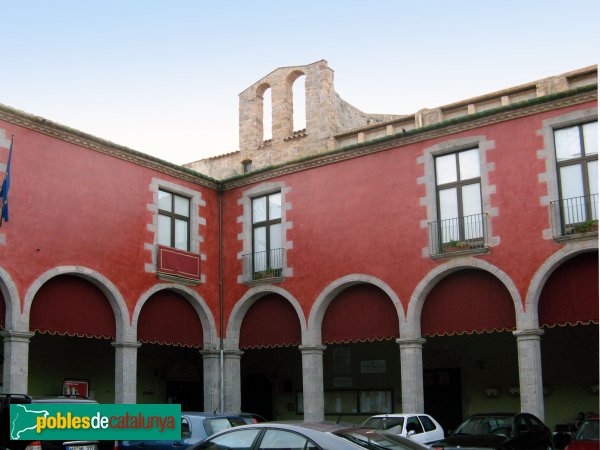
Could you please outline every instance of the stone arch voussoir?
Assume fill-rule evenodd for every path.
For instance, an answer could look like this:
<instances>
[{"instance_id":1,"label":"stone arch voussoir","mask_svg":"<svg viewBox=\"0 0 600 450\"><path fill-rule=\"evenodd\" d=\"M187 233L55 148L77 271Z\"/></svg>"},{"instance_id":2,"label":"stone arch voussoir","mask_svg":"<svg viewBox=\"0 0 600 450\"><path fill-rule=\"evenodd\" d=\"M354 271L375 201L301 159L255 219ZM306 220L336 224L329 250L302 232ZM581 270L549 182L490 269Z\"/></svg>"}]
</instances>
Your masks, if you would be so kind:
<instances>
[{"instance_id":1,"label":"stone arch voussoir","mask_svg":"<svg viewBox=\"0 0 600 450\"><path fill-rule=\"evenodd\" d=\"M5 329L12 331L28 331L28 329L23 327L21 316L21 305L18 290L10 274L0 266L0 290L2 293L4 299L6 311L5 322Z\"/></svg>"}]
</instances>

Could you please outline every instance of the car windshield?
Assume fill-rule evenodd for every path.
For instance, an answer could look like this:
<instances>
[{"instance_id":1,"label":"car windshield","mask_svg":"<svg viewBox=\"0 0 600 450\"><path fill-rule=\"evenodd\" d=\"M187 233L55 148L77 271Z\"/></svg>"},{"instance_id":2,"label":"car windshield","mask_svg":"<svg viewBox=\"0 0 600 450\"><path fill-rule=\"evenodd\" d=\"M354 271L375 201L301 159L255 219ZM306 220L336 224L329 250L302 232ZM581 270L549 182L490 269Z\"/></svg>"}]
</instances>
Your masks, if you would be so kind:
<instances>
[{"instance_id":1,"label":"car windshield","mask_svg":"<svg viewBox=\"0 0 600 450\"><path fill-rule=\"evenodd\" d=\"M512 426L512 417L504 416L477 416L475 417L471 417L464 421L452 434L481 435L497 434L497 433L502 432L502 434L510 434Z\"/></svg>"},{"instance_id":2,"label":"car windshield","mask_svg":"<svg viewBox=\"0 0 600 450\"><path fill-rule=\"evenodd\" d=\"M344 430L333 433L336 435L352 442L364 448L371 450L416 450L422 448L421 446L408 440L386 432L382 432L375 430Z\"/></svg>"},{"instance_id":3,"label":"car windshield","mask_svg":"<svg viewBox=\"0 0 600 450\"><path fill-rule=\"evenodd\" d=\"M399 434L402 433L402 430L404 422L404 417L371 417L364 422L363 426L368 428L372 428L382 430L387 430L391 432Z\"/></svg>"},{"instance_id":4,"label":"car windshield","mask_svg":"<svg viewBox=\"0 0 600 450\"><path fill-rule=\"evenodd\" d=\"M588 420L583 423L578 431L575 440L590 440L599 441L600 437L599 424L600 424L599 420Z\"/></svg>"}]
</instances>

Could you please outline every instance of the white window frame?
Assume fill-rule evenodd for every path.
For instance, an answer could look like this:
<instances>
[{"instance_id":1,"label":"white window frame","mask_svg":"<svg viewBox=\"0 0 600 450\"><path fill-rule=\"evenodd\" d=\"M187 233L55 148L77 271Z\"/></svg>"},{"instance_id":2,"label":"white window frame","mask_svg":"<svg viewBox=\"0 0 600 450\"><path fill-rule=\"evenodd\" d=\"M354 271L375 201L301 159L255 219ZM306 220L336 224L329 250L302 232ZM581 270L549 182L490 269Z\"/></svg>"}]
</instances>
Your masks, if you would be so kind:
<instances>
[{"instance_id":1,"label":"white window frame","mask_svg":"<svg viewBox=\"0 0 600 450\"><path fill-rule=\"evenodd\" d=\"M242 233L238 236L238 240L242 241L242 251L238 253L237 257L240 262L241 273L238 276L238 283L242 284L252 281L245 278L243 271L243 257L253 253L253 235L252 212L252 199L277 192L281 192L281 242L284 249L281 274L281 278L293 277L293 269L288 264L287 251L293 248L293 243L287 239L287 231L292 228L292 222L287 219L287 211L292 208L286 198L291 189L282 182L269 182L260 184L243 192L237 203L243 206L243 215L238 217L238 222L242 223L243 227ZM265 282L269 282L268 278Z\"/></svg>"},{"instance_id":2,"label":"white window frame","mask_svg":"<svg viewBox=\"0 0 600 450\"><path fill-rule=\"evenodd\" d=\"M426 218L420 221L420 228L428 231L429 223L439 221L435 163L435 157L475 148L479 150L482 213L487 215L486 230L486 247L498 246L501 239L493 234L493 218L499 215L499 208L491 206L491 195L496 193L496 186L489 183L489 174L495 170L495 164L488 161L487 152L495 149L495 141L489 139L484 135L476 135L457 139L451 139L429 147L425 148L422 155L417 158L417 163L422 165L424 176L417 178L417 184L425 185L426 191L425 196L420 199L420 204L426 208ZM422 257L431 258L429 245L422 247Z\"/></svg>"},{"instance_id":3,"label":"white window frame","mask_svg":"<svg viewBox=\"0 0 600 450\"><path fill-rule=\"evenodd\" d=\"M545 183L547 187L547 194L540 197L540 205L546 207L548 212L548 221L549 227L543 230L542 235L543 239L548 240L554 240L554 234L552 225L558 218L552 217L553 211L549 206L551 201L556 201L560 199L560 186L559 186L554 135L555 130L598 120L598 112L597 108L586 108L562 114L542 121L542 126L536 133L543 137L544 145L537 153L539 159L545 161L545 168L544 172L540 173L538 178L541 183Z\"/></svg>"},{"instance_id":4,"label":"white window frame","mask_svg":"<svg viewBox=\"0 0 600 450\"><path fill-rule=\"evenodd\" d=\"M201 229L205 229L206 225L206 218L200 215L200 210L207 205L201 192L160 178L153 178L149 186L152 196L152 203L147 204L147 209L152 212L152 222L147 224L147 228L152 234L152 242L145 242L144 248L152 253L152 262L146 264L145 271L151 273L156 273L157 267L158 225L158 200L159 190L164 190L176 195L189 198L190 202L189 233L189 252L199 254L201 261L205 262L207 258L205 253L201 253L201 244L205 241L205 236L201 233ZM204 273L202 272L200 281L202 284L206 282Z\"/></svg>"}]
</instances>

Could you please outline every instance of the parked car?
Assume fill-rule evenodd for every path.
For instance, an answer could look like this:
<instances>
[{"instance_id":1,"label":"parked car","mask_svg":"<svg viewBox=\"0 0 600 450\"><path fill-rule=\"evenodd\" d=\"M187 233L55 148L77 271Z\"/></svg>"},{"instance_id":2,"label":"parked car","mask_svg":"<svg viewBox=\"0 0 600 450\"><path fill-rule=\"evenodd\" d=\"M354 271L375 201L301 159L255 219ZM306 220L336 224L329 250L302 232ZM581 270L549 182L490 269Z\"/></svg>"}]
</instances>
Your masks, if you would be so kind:
<instances>
[{"instance_id":1,"label":"parked car","mask_svg":"<svg viewBox=\"0 0 600 450\"><path fill-rule=\"evenodd\" d=\"M402 436L423 444L427 444L434 441L444 439L445 435L444 431L440 424L432 417L426 414L397 414L384 414L372 416L363 423L363 426L376 429L383 430Z\"/></svg>"},{"instance_id":2,"label":"parked car","mask_svg":"<svg viewBox=\"0 0 600 450\"><path fill-rule=\"evenodd\" d=\"M599 416L590 417L583 422L579 428L574 438L567 446L564 450L596 450L600 449L600 430L599 423L600 425Z\"/></svg>"},{"instance_id":3,"label":"parked car","mask_svg":"<svg viewBox=\"0 0 600 450\"><path fill-rule=\"evenodd\" d=\"M0 447L12 450L108 450L113 448L113 441L44 441L10 440L10 404L21 404L26 405L33 404L39 406L44 404L67 403L71 404L94 403L98 402L84 397L72 396L35 397L23 394L0 394Z\"/></svg>"},{"instance_id":4,"label":"parked car","mask_svg":"<svg viewBox=\"0 0 600 450\"><path fill-rule=\"evenodd\" d=\"M514 450L554 450L554 445L551 431L541 420L529 413L495 413L493 414L477 414L468 418L444 439L431 444L433 449L454 448L469 449L467 448Z\"/></svg>"},{"instance_id":5,"label":"parked car","mask_svg":"<svg viewBox=\"0 0 600 450\"><path fill-rule=\"evenodd\" d=\"M177 440L143 440L115 441L114 450L172 450L174 447L180 450L184 450L193 445L220 431L233 427L248 424L248 419L237 414L230 414L226 413L220 414L205 412L182 412L181 417L181 438Z\"/></svg>"},{"instance_id":6,"label":"parked car","mask_svg":"<svg viewBox=\"0 0 600 450\"><path fill-rule=\"evenodd\" d=\"M420 444L387 432L373 429L322 422L308 422L294 421L292 422L270 422L243 426L221 432L194 446L191 450L246 450L250 449L273 450L366 450L423 450L427 449Z\"/></svg>"}]
</instances>

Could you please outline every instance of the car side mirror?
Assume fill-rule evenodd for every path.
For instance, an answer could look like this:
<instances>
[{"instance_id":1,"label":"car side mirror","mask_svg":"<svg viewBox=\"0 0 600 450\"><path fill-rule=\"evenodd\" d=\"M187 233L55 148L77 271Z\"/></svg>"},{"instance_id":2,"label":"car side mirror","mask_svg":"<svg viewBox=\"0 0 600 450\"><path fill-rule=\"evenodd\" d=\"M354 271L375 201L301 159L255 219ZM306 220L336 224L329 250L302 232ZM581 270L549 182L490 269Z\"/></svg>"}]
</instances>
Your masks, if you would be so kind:
<instances>
[{"instance_id":1,"label":"car side mirror","mask_svg":"<svg viewBox=\"0 0 600 450\"><path fill-rule=\"evenodd\" d=\"M414 430L410 430L408 431L407 432L407 437L409 437L416 434L416 431Z\"/></svg>"}]
</instances>

